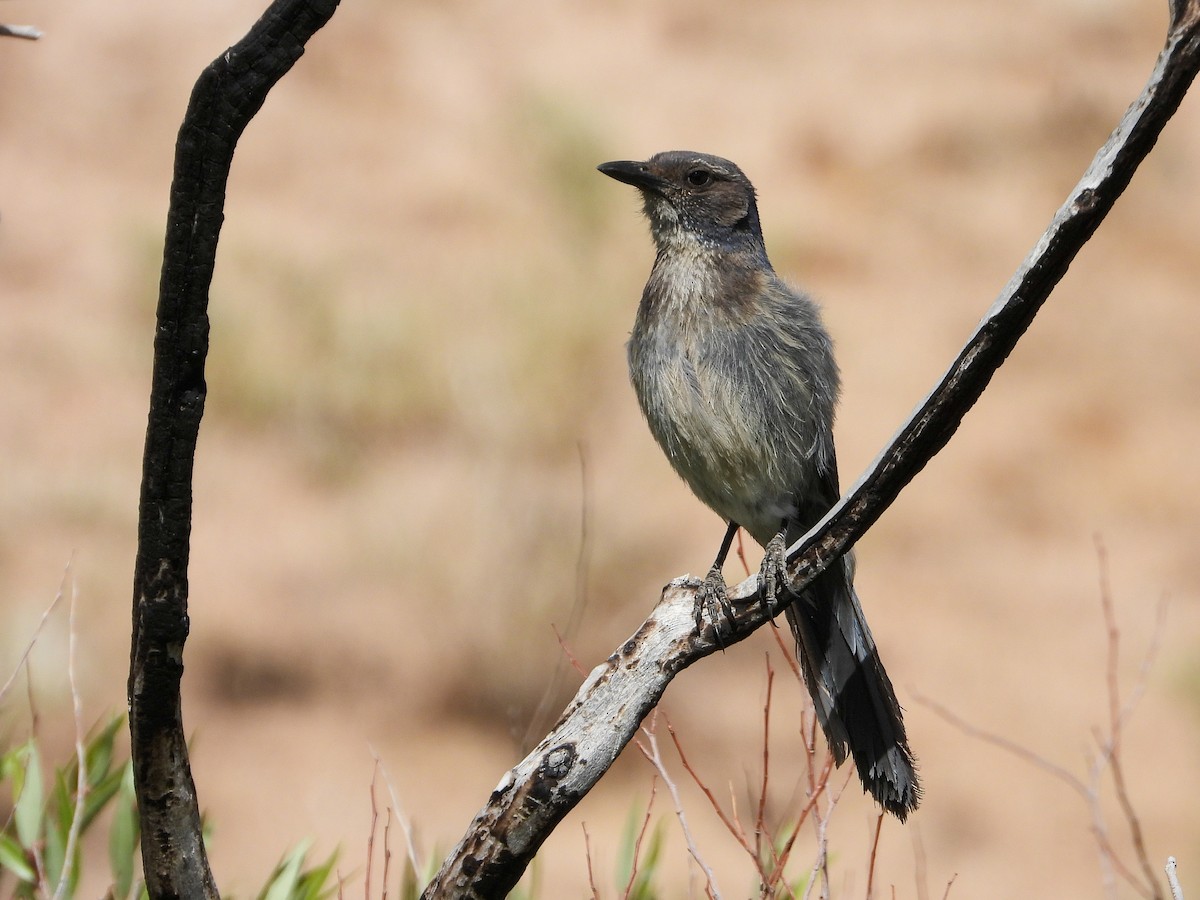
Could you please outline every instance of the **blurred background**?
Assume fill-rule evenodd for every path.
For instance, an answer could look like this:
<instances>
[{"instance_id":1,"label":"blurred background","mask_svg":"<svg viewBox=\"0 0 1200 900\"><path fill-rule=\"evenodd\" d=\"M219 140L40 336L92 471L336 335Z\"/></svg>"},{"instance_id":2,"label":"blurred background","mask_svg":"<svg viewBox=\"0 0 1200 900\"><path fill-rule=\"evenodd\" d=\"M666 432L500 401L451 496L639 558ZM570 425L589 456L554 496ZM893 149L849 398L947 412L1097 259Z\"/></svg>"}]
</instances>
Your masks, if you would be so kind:
<instances>
[{"instance_id":1,"label":"blurred background","mask_svg":"<svg viewBox=\"0 0 1200 900\"><path fill-rule=\"evenodd\" d=\"M724 528L673 475L642 423L625 373L624 344L653 254L635 192L594 172L598 162L685 147L734 158L757 185L768 248L777 270L822 300L846 384L837 435L843 479L851 484L940 375L1141 87L1163 39L1167 4L1145 0L805 2L346 2L246 131L234 162L211 304L210 389L197 460L185 714L218 883L237 895L254 891L286 848L309 835L321 854L342 847L342 874L362 873L376 753L426 854L450 848L528 738L546 729L578 684L553 634L579 612L566 642L589 669L636 629L670 577L707 568ZM1123 733L1126 776L1156 867L1172 852L1194 885L1200 877L1200 662L1200 414L1200 98L1193 95L959 433L859 545L859 592L906 712L927 795L908 828L885 822L875 880L904 896L992 897L1101 895L1101 870L1087 806L1059 780L951 725L916 698L924 696L1084 777L1108 708L1097 536L1106 548L1123 647L1117 674L1131 693L1163 598L1171 607L1141 704ZM7 676L65 575L78 591L80 667L87 720L123 709L138 489L158 274L175 135L197 74L257 18L263 2L80 4L10 0L0 19L43 27L42 42L0 41L0 676ZM767 652L781 673L787 666L766 631L680 676L662 704L696 765L720 796L758 784ZM616 849L625 818L649 800L652 769L628 753L542 850L543 897L588 895L584 824L600 893L613 896ZM42 635L31 667L41 732L69 753L65 616ZM874 810L850 783L830 833L835 894L862 896ZM788 817L803 756L796 723L804 690L784 677L775 683L772 814ZM751 895L752 868L698 793L684 789L690 824L727 897ZM666 820L665 896L688 895L687 853L661 788L653 814ZM31 727L27 705L10 697L0 727L18 737ZM1106 787L1112 842L1130 863L1127 833ZM99 865L82 894L105 890Z\"/></svg>"}]
</instances>

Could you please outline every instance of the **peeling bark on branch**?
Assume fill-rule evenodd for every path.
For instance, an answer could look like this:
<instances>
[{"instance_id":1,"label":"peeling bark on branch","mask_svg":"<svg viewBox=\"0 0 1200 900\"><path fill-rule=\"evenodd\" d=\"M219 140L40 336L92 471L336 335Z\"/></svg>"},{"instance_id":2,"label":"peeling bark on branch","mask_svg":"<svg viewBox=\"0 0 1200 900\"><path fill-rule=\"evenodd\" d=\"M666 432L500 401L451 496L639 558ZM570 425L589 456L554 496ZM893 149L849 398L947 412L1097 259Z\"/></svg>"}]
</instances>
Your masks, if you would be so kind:
<instances>
[{"instance_id":1,"label":"peeling bark on branch","mask_svg":"<svg viewBox=\"0 0 1200 900\"><path fill-rule=\"evenodd\" d=\"M226 185L236 143L274 85L303 54L305 42L331 18L339 0L276 0L247 34L203 71L195 86L178 137L159 295L150 406L144 454L133 597L133 629L128 692L131 738L145 880L150 897L216 898L218 894L204 851L197 798L188 762L179 691L188 626L187 607L193 462L205 398L204 366L208 343L207 304L223 210Z\"/></svg>"},{"instance_id":2,"label":"peeling bark on branch","mask_svg":"<svg viewBox=\"0 0 1200 900\"><path fill-rule=\"evenodd\" d=\"M1076 256L1111 208L1177 108L1200 67L1200 0L1173 0L1168 38L1148 83L946 373L851 490L805 537L788 550L795 588L802 588L853 545L892 503L902 489L949 440ZM768 620L758 599L756 576L730 591L736 605L732 633L722 633L719 643L710 625L697 634L692 615L696 581L680 579L668 585L650 617L620 649L591 673L551 733L519 764L507 773L424 893L422 898L501 898L512 889L547 836L607 770L677 673L719 648L741 640Z\"/></svg>"}]
</instances>

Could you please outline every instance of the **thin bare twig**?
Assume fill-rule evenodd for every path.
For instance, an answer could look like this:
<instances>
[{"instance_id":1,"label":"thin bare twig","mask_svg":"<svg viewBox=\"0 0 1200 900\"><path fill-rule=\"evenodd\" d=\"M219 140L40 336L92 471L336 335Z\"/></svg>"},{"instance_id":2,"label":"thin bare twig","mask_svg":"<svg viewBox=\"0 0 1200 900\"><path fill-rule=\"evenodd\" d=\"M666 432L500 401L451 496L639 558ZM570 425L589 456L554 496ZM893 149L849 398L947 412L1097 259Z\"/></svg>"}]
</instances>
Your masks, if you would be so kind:
<instances>
[{"instance_id":1,"label":"thin bare twig","mask_svg":"<svg viewBox=\"0 0 1200 900\"><path fill-rule=\"evenodd\" d=\"M370 828L367 840L367 854L364 882L364 900L371 900L371 888L374 857L375 838L377 830L379 814L375 793L376 781L379 769L378 759L373 771L369 794L370 794L371 818Z\"/></svg>"},{"instance_id":2,"label":"thin bare twig","mask_svg":"<svg viewBox=\"0 0 1200 900\"><path fill-rule=\"evenodd\" d=\"M765 830L765 813L769 780L770 745L770 716L774 673L768 652L765 656L767 677L766 692L763 709L763 724L762 769L761 785L755 819L755 835L757 856L761 859L762 853L762 842ZM773 857L775 852L773 836L768 836L768 844Z\"/></svg>"},{"instance_id":3,"label":"thin bare twig","mask_svg":"<svg viewBox=\"0 0 1200 900\"><path fill-rule=\"evenodd\" d=\"M791 832L778 857L778 869L779 875L776 881L782 878L782 874L787 864L802 826L807 819L817 808L818 801L824 793L833 770L833 756L825 756L819 776L814 779L815 785L792 827ZM813 757L810 753L808 763L809 772L813 770Z\"/></svg>"},{"instance_id":4,"label":"thin bare twig","mask_svg":"<svg viewBox=\"0 0 1200 900\"><path fill-rule=\"evenodd\" d=\"M1101 539L1098 535L1095 540L1099 571L1099 590L1107 637L1106 679L1109 704L1109 736L1102 745L1106 750L1115 791L1130 833L1132 844L1153 900L1162 900L1163 893L1146 848L1140 822L1128 794L1119 751L1124 719L1120 698L1119 671L1120 632L1117 624L1111 589L1107 552ZM1151 643L1151 654L1157 646L1157 639Z\"/></svg>"},{"instance_id":5,"label":"thin bare twig","mask_svg":"<svg viewBox=\"0 0 1200 900\"><path fill-rule=\"evenodd\" d=\"M76 675L77 645L77 626L76 617L78 594L76 581L72 577L68 624L68 678L73 708L75 733L74 737L77 769L76 794L73 816L64 851L64 859L59 881L54 894L54 900L62 900L69 890L74 867L75 850L82 827L86 800L89 792L88 783L87 755L84 745L85 727L83 721L83 707Z\"/></svg>"},{"instance_id":6,"label":"thin bare twig","mask_svg":"<svg viewBox=\"0 0 1200 900\"><path fill-rule=\"evenodd\" d=\"M1108 572L1107 555L1102 543L1096 540L1100 577L1100 601L1106 632L1105 680L1109 727L1108 735L1094 734L1098 749L1091 758L1087 783L1063 767L1013 741L970 724L943 706L923 696L915 695L917 700L964 733L999 747L1048 773L1068 786L1084 800L1091 817L1091 828L1099 849L1102 878L1106 894L1116 897L1117 875L1148 900L1161 900L1164 895L1150 862L1141 827L1125 783L1120 751L1123 730L1144 692L1151 665L1160 647L1165 620L1165 604L1160 602L1153 632L1128 700L1122 706L1120 695L1119 672L1120 631L1117 624ZM1124 863L1112 845L1100 798L1102 777L1106 770L1110 772L1123 816L1130 830L1133 848L1141 870L1141 879Z\"/></svg>"},{"instance_id":7,"label":"thin bare twig","mask_svg":"<svg viewBox=\"0 0 1200 900\"><path fill-rule=\"evenodd\" d=\"M560 647L564 655L571 665L574 670L581 676L586 677L588 673L573 652L566 639L558 630L557 626L552 624L551 628Z\"/></svg>"},{"instance_id":8,"label":"thin bare twig","mask_svg":"<svg viewBox=\"0 0 1200 900\"><path fill-rule=\"evenodd\" d=\"M384 852L384 859L382 875L381 900L387 900L389 883L390 865L392 853L390 845L390 831L392 820L392 810L390 806L386 809L386 818L384 826L383 838Z\"/></svg>"},{"instance_id":9,"label":"thin bare twig","mask_svg":"<svg viewBox=\"0 0 1200 900\"><path fill-rule=\"evenodd\" d=\"M1011 739L971 724L945 706L918 692L910 692L916 702L926 707L967 736L989 743L1000 748L1055 777L1075 791L1085 800L1089 799L1088 787L1080 778L1064 767L1053 762Z\"/></svg>"},{"instance_id":10,"label":"thin bare twig","mask_svg":"<svg viewBox=\"0 0 1200 900\"><path fill-rule=\"evenodd\" d=\"M739 528L736 534L736 547L737 556L744 570L744 577L749 577L752 573L746 557L743 537L744 533L744 529Z\"/></svg>"},{"instance_id":11,"label":"thin bare twig","mask_svg":"<svg viewBox=\"0 0 1200 900\"><path fill-rule=\"evenodd\" d=\"M689 827L677 786L671 777L662 758L657 738L657 711L650 716L650 724L641 728L642 734L647 738L644 745L640 739L635 741L638 748L655 769L665 785L671 797L676 818L679 823L690 855L706 878L705 893L711 900L719 900L721 895L712 869L703 858Z\"/></svg>"},{"instance_id":12,"label":"thin bare twig","mask_svg":"<svg viewBox=\"0 0 1200 900\"><path fill-rule=\"evenodd\" d=\"M576 558L574 596L567 623L561 634L555 624L551 627L564 654L556 659L554 671L547 681L520 743L523 753L533 746L539 733L554 721L549 718L553 710L552 706L565 676L564 659L569 662L582 677L587 674L566 644L575 636L588 604L588 579L591 555L591 544L588 525L588 514L591 490L588 476L586 452L581 441L576 444L579 462L580 482L580 499L579 546Z\"/></svg>"},{"instance_id":13,"label":"thin bare twig","mask_svg":"<svg viewBox=\"0 0 1200 900\"><path fill-rule=\"evenodd\" d=\"M801 711L799 729L805 756L804 775L807 783L806 802L778 856L778 873L773 884L779 881L787 864L802 826L809 816L813 817L818 843L824 832L819 822L822 816L818 800L826 789L833 770L833 757L826 753L819 766L816 739L816 717L811 702L806 699ZM781 650L797 683L803 688L803 677L794 656L784 645L781 629L772 629L772 636ZM827 857L821 861L823 869L827 864ZM801 696L807 698L808 692L802 689Z\"/></svg>"},{"instance_id":14,"label":"thin bare twig","mask_svg":"<svg viewBox=\"0 0 1200 900\"><path fill-rule=\"evenodd\" d=\"M692 766L672 725L666 720L668 733L671 737L682 764L696 785L703 793L725 827L751 857L755 856L754 848L749 842L736 816L731 820L715 797L712 791L703 780Z\"/></svg>"},{"instance_id":15,"label":"thin bare twig","mask_svg":"<svg viewBox=\"0 0 1200 900\"><path fill-rule=\"evenodd\" d=\"M1167 859L1165 870L1173 900L1184 900L1182 888L1177 875L1177 865L1175 857L1172 856Z\"/></svg>"},{"instance_id":16,"label":"thin bare twig","mask_svg":"<svg viewBox=\"0 0 1200 900\"><path fill-rule=\"evenodd\" d=\"M57 607L65 593L67 581L71 576L72 561L69 561L63 572L59 587L53 599L43 612L39 621L9 676L0 688L0 704L4 699L22 668L26 663L36 643L50 616Z\"/></svg>"},{"instance_id":17,"label":"thin bare twig","mask_svg":"<svg viewBox=\"0 0 1200 900\"><path fill-rule=\"evenodd\" d=\"M914 824L910 831L913 846L914 868L914 878L917 894L917 900L928 900L928 884L927 861L920 828Z\"/></svg>"},{"instance_id":18,"label":"thin bare twig","mask_svg":"<svg viewBox=\"0 0 1200 900\"><path fill-rule=\"evenodd\" d=\"M653 804L657 793L657 774L651 784L650 795L643 821L635 842L632 853L629 877L622 896L628 898L631 894L639 870L638 868L642 845L650 823Z\"/></svg>"},{"instance_id":19,"label":"thin bare twig","mask_svg":"<svg viewBox=\"0 0 1200 900\"><path fill-rule=\"evenodd\" d=\"M772 629L771 633L784 658L788 665L793 676L800 686L804 687L803 676L799 667L794 650L794 647L790 647L786 644L783 636L785 632L781 629Z\"/></svg>"},{"instance_id":20,"label":"thin bare twig","mask_svg":"<svg viewBox=\"0 0 1200 900\"><path fill-rule=\"evenodd\" d=\"M1102 814L1098 793L1098 781L1103 772L1109 758L1107 754L1097 754L1092 763L1090 775L1090 785L1066 769L1010 739L978 727L968 722L942 705L918 693L912 693L914 700L924 706L967 735L998 747L1046 772L1068 786L1083 799L1092 816L1091 829L1101 851L1103 859L1110 863L1120 875L1144 896L1148 896L1146 888L1129 869L1122 864L1110 842Z\"/></svg>"},{"instance_id":21,"label":"thin bare twig","mask_svg":"<svg viewBox=\"0 0 1200 900\"><path fill-rule=\"evenodd\" d=\"M600 900L600 895L595 881L592 862L592 858L590 846L590 837L588 833L586 823L581 823L582 830L584 835L586 864L587 869L589 886L592 892L593 900Z\"/></svg>"},{"instance_id":22,"label":"thin bare twig","mask_svg":"<svg viewBox=\"0 0 1200 900\"><path fill-rule=\"evenodd\" d=\"M867 900L871 900L873 893L873 888L877 855L882 828L884 813L882 810L877 815L871 847L868 859L868 868L867 875L866 896Z\"/></svg>"},{"instance_id":23,"label":"thin bare twig","mask_svg":"<svg viewBox=\"0 0 1200 900\"><path fill-rule=\"evenodd\" d=\"M730 784L730 812L726 812L710 789L692 765L675 730L667 719L667 728L685 769L702 792L722 823L750 858L756 869L766 897L782 883L786 864L800 827L816 807L827 779L828 770L819 781L820 789L808 798L798 814L797 820L781 853L776 854L772 839L771 846L773 869L767 872L760 849L759 834L765 834L770 841L771 836L763 821L757 822L755 840L753 844L747 835L738 813L736 793Z\"/></svg>"},{"instance_id":24,"label":"thin bare twig","mask_svg":"<svg viewBox=\"0 0 1200 900\"><path fill-rule=\"evenodd\" d=\"M392 812L400 825L405 841L406 855L414 873L420 872L423 868L419 862L413 835L413 830L400 802L394 784L386 767L373 747L368 747L377 769L382 775L387 788Z\"/></svg>"},{"instance_id":25,"label":"thin bare twig","mask_svg":"<svg viewBox=\"0 0 1200 900\"><path fill-rule=\"evenodd\" d=\"M816 843L817 853L812 866L802 899L809 900L816 885L821 884L821 898L827 898L829 889L827 815L821 813L815 797L813 797L813 820L816 837ZM836 804L836 798L830 793L829 806L827 812L831 814Z\"/></svg>"},{"instance_id":26,"label":"thin bare twig","mask_svg":"<svg viewBox=\"0 0 1200 900\"><path fill-rule=\"evenodd\" d=\"M27 657L24 661L26 689L26 699L30 713L30 734L35 738L39 736L40 714L35 695L32 671L32 659Z\"/></svg>"}]
</instances>

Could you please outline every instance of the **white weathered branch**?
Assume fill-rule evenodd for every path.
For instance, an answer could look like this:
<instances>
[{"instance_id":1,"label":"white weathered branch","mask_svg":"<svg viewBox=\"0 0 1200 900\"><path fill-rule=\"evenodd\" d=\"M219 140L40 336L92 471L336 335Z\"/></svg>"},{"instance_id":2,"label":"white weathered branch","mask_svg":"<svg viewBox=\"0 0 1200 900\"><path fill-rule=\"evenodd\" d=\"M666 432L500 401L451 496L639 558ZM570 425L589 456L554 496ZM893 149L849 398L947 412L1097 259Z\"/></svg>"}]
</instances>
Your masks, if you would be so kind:
<instances>
[{"instance_id":1,"label":"white weathered branch","mask_svg":"<svg viewBox=\"0 0 1200 900\"><path fill-rule=\"evenodd\" d=\"M1178 878L1176 857L1172 856L1167 859L1166 864L1164 868L1166 873L1173 900L1184 900L1184 896L1181 884Z\"/></svg>"},{"instance_id":2,"label":"white weathered branch","mask_svg":"<svg viewBox=\"0 0 1200 900\"><path fill-rule=\"evenodd\" d=\"M853 545L889 506L903 488L948 441L1080 250L1106 215L1180 103L1200 67L1200 0L1172 0L1170 33L1148 83L946 373L851 490L804 538L788 549L795 588L802 588ZM717 636L710 624L697 633L693 618L695 581L679 578L668 585L649 618L607 661L593 670L551 733L503 779L424 893L423 898L500 898L508 894L549 833L605 773L678 672L719 648L742 640L769 618L757 597L757 578L751 577L731 591L736 613Z\"/></svg>"},{"instance_id":3,"label":"white weathered branch","mask_svg":"<svg viewBox=\"0 0 1200 900\"><path fill-rule=\"evenodd\" d=\"M34 26L20 25L9 25L0 23L0 36L8 36L31 40L36 40L42 37L42 32Z\"/></svg>"}]
</instances>

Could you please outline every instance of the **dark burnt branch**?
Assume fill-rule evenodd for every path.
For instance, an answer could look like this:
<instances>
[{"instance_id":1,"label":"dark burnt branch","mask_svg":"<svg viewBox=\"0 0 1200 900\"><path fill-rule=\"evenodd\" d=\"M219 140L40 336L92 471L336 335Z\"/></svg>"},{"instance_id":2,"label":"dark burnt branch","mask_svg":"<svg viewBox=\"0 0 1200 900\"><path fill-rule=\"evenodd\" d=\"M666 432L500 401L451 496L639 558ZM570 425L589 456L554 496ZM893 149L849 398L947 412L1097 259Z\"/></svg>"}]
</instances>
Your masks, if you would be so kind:
<instances>
[{"instance_id":1,"label":"dark burnt branch","mask_svg":"<svg viewBox=\"0 0 1200 900\"><path fill-rule=\"evenodd\" d=\"M789 550L789 560L795 564L794 577L806 584L829 564L848 550L887 509L902 489L949 440L1079 252L1112 207L1178 107L1200 68L1200 0L1179 0L1171 5L1172 20L1166 43L1149 80L1034 247L976 329L945 375L846 496L802 539Z\"/></svg>"},{"instance_id":2,"label":"dark burnt branch","mask_svg":"<svg viewBox=\"0 0 1200 900\"><path fill-rule=\"evenodd\" d=\"M204 365L208 344L207 304L223 210L226 185L236 143L274 85L302 55L306 41L333 15L339 0L276 0L246 36L205 69L195 85L178 137L160 285L149 415L144 455L133 593L133 630L128 690L132 751L146 885L151 897L218 897L203 845L198 804L189 766L181 710L182 649L188 633L187 572L191 524L193 459L205 397Z\"/></svg>"},{"instance_id":3,"label":"dark burnt branch","mask_svg":"<svg viewBox=\"0 0 1200 900\"><path fill-rule=\"evenodd\" d=\"M948 441L1078 253L1111 208L1177 108L1200 67L1200 0L1175 0L1167 42L1147 85L947 372L855 486L812 531L788 551L796 588L803 588L865 533L905 486ZM618 651L592 672L552 732L522 762L506 774L424 894L423 898L500 898L511 890L549 833L604 774L678 672L720 648L711 626L696 634L692 613L695 582L680 579L668 585L650 617ZM738 602L733 630L719 637L725 647L744 638L768 620L761 603ZM740 601L757 598L757 579L752 576L730 593Z\"/></svg>"}]
</instances>

